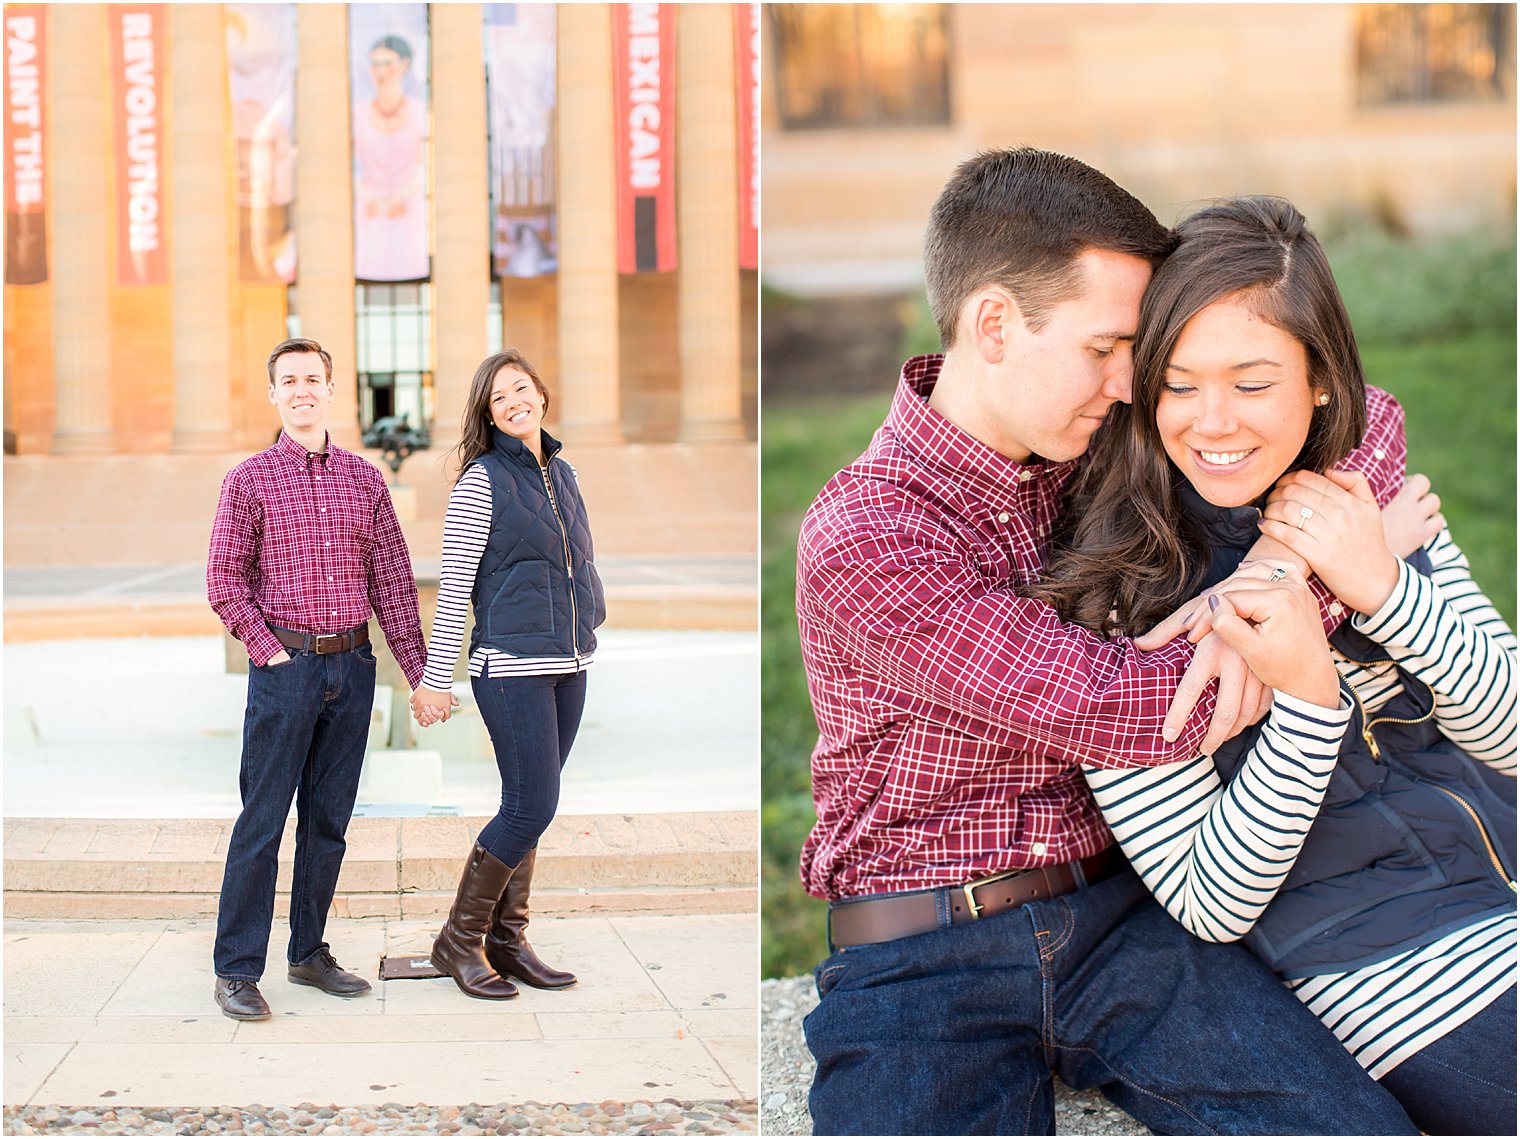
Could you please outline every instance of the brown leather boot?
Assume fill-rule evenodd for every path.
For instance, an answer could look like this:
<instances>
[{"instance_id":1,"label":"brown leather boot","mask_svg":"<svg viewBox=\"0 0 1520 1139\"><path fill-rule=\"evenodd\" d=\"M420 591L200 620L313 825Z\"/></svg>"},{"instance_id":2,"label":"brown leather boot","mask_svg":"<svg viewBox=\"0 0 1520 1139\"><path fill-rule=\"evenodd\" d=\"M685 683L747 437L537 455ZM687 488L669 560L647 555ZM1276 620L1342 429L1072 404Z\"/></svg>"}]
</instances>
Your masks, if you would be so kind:
<instances>
[{"instance_id":1,"label":"brown leather boot","mask_svg":"<svg viewBox=\"0 0 1520 1139\"><path fill-rule=\"evenodd\" d=\"M543 989L562 989L575 984L578 978L572 973L553 969L540 960L524 936L529 917L529 898L536 854L535 848L527 853L513 874L494 911L484 944L485 960L502 976L511 976L533 987Z\"/></svg>"},{"instance_id":2,"label":"brown leather boot","mask_svg":"<svg viewBox=\"0 0 1520 1139\"><path fill-rule=\"evenodd\" d=\"M516 986L499 976L485 958L482 941L491 920L492 912L514 872L477 842L464 868L453 907L432 948L430 958L437 968L452 978L466 995L480 999L503 1000L519 995Z\"/></svg>"}]
</instances>

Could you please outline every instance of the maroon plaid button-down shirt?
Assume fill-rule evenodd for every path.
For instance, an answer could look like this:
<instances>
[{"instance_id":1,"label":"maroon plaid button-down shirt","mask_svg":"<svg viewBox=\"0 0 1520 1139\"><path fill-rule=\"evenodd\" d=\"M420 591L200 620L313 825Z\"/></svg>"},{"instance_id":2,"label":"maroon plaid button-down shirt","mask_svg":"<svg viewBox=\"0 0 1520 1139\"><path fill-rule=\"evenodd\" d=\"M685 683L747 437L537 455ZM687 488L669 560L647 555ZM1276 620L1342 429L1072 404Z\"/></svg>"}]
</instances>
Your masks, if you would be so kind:
<instances>
[{"instance_id":1,"label":"maroon plaid button-down shirt","mask_svg":"<svg viewBox=\"0 0 1520 1139\"><path fill-rule=\"evenodd\" d=\"M1161 740L1162 721L1193 650L1180 639L1150 654L1060 621L1048 605L1018 596L1013 588L1038 576L1065 484L1080 462L1018 464L976 440L927 406L943 357L927 356L907 361L888 417L863 455L824 486L804 520L799 540L797 606L802 649L820 735L811 763L817 822L802 850L801 875L810 894L835 898L959 883L1003 870L1059 863L1099 853L1113 841L1077 767L1079 762L1108 766L1149 766L1195 757L1212 712L1215 686L1211 684L1176 742ZM1392 398L1371 388L1368 438L1345 465L1365 471L1384 503L1403 481L1403 416ZM1320 589L1330 627L1329 594Z\"/></svg>"},{"instance_id":2,"label":"maroon plaid button-down shirt","mask_svg":"<svg viewBox=\"0 0 1520 1139\"><path fill-rule=\"evenodd\" d=\"M275 446L240 463L224 479L212 529L206 579L210 604L230 631L245 645L254 664L264 664L284 648L265 623L305 633L324 634L348 630L376 615L392 652L413 688L421 681L425 660L415 581L406 544L381 472L369 462L328 442L325 454L312 454L283 431Z\"/></svg>"}]
</instances>

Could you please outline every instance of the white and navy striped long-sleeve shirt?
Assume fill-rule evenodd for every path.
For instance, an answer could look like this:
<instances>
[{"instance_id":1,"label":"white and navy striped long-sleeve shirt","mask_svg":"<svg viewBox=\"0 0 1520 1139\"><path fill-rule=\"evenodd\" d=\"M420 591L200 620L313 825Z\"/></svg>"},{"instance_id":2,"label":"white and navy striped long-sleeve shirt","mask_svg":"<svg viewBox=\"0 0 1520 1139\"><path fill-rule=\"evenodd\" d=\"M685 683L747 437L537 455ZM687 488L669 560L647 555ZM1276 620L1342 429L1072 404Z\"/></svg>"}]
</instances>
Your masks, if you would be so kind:
<instances>
[{"instance_id":1,"label":"white and navy striped long-sleeve shirt","mask_svg":"<svg viewBox=\"0 0 1520 1139\"><path fill-rule=\"evenodd\" d=\"M489 475L483 466L475 463L465 471L451 492L445 516L437 606L430 636L423 685L436 691L448 691L463 639L466 615L481 560L489 538L492 519L492 495ZM483 645L470 655L469 675L495 677L560 674L578 671L593 663L594 652L573 656L517 656Z\"/></svg>"},{"instance_id":2,"label":"white and navy striped long-sleeve shirt","mask_svg":"<svg viewBox=\"0 0 1520 1139\"><path fill-rule=\"evenodd\" d=\"M1258 742L1228 786L1223 786L1209 757L1161 767L1115 770L1084 767L1084 773L1121 847L1160 903L1193 933L1212 941L1231 941L1246 935L1287 877L1320 806L1353 712L1350 700L1331 711L1278 692ZM1377 614L1353 617L1356 626L1435 692L1435 722L1445 736L1497 771L1513 776L1516 768L1515 636L1473 580L1465 556L1444 530L1427 548L1434 570L1428 579L1401 562L1400 584ZM1515 983L1517 921L1513 909L1371 966L1287 982L1376 1079L1480 1011ZM1332 649L1337 668L1368 714L1383 706L1401 690L1396 666L1354 664Z\"/></svg>"}]
</instances>

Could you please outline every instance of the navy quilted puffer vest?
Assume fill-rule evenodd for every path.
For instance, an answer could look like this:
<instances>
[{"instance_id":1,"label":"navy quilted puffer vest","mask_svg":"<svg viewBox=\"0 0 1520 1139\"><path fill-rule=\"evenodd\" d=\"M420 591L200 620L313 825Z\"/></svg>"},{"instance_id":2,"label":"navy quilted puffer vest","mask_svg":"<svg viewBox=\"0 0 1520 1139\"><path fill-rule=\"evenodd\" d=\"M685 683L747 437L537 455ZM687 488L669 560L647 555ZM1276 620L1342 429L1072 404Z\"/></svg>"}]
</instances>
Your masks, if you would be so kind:
<instances>
[{"instance_id":1,"label":"navy quilted puffer vest","mask_svg":"<svg viewBox=\"0 0 1520 1139\"><path fill-rule=\"evenodd\" d=\"M597 642L593 631L606 616L603 588L594 566L592 541L583 500L569 466L557 457L562 445L545 432L541 438L548 463L544 469L524 443L493 428L493 449L476 460L487 471L491 484L493 510L490 535L476 578L473 596L475 623L471 638L471 652L483 644L517 656L570 656L590 654ZM545 471L554 494L545 485Z\"/></svg>"},{"instance_id":2,"label":"navy quilted puffer vest","mask_svg":"<svg viewBox=\"0 0 1520 1139\"><path fill-rule=\"evenodd\" d=\"M1291 873L1245 940L1254 953L1283 976L1293 978L1351 970L1430 943L1456 929L1515 906L1515 781L1496 774L1442 736L1432 720L1433 696L1427 685L1400 669L1401 694L1372 714L1356 708L1322 805ZM1213 561L1206 584L1213 585L1234 569L1257 534L1255 507L1224 510L1202 502L1187 487L1182 495L1189 518L1210 536ZM1388 653L1347 622L1329 638L1353 662L1387 662ZM1260 734L1254 727L1224 744L1212 758L1223 780L1232 778ZM1415 569L1428 576L1431 568L1423 549L1408 560Z\"/></svg>"}]
</instances>

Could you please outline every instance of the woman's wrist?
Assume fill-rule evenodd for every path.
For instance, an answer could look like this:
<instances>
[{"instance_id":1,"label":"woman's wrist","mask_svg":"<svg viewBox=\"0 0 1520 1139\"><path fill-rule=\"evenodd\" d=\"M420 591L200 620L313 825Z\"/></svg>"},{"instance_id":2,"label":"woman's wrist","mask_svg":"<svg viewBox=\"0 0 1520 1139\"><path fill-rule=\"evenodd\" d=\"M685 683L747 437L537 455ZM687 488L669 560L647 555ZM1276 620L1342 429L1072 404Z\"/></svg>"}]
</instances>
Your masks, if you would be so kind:
<instances>
[{"instance_id":1,"label":"woman's wrist","mask_svg":"<svg viewBox=\"0 0 1520 1139\"><path fill-rule=\"evenodd\" d=\"M1327 709L1337 709L1341 702L1339 676L1329 658L1327 654L1305 669L1303 673L1277 689L1306 703Z\"/></svg>"}]
</instances>

